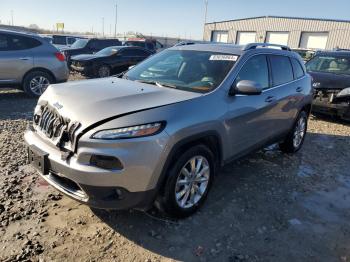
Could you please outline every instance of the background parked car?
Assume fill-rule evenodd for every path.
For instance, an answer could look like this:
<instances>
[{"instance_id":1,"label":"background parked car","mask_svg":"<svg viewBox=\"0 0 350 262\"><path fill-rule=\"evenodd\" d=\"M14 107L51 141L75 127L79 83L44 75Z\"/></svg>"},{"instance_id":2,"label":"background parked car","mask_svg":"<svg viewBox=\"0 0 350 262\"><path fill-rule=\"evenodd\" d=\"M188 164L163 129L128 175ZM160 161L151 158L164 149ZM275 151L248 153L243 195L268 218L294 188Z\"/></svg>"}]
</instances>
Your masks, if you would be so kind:
<instances>
[{"instance_id":1,"label":"background parked car","mask_svg":"<svg viewBox=\"0 0 350 262\"><path fill-rule=\"evenodd\" d=\"M31 96L40 96L49 84L59 82L67 81L69 73L64 55L56 48L54 46L38 35L16 32L4 30L0 30L0 86L20 86L25 92Z\"/></svg>"},{"instance_id":2,"label":"background parked car","mask_svg":"<svg viewBox=\"0 0 350 262\"><path fill-rule=\"evenodd\" d=\"M127 70L131 66L135 65L143 60L153 53L143 48L137 47L114 46L112 47L108 47L100 51L95 54L88 54L73 56L71 59L71 69L75 71L79 72L86 76L91 77L106 77L115 74L121 73Z\"/></svg>"},{"instance_id":3,"label":"background parked car","mask_svg":"<svg viewBox=\"0 0 350 262\"><path fill-rule=\"evenodd\" d=\"M120 46L123 44L117 39L104 39L93 38L89 39L80 39L78 40L73 44L69 47L62 48L59 50L63 51L67 59L68 65L70 65L70 60L71 56L83 54L92 54L97 52L107 47L114 46Z\"/></svg>"},{"instance_id":4,"label":"background parked car","mask_svg":"<svg viewBox=\"0 0 350 262\"><path fill-rule=\"evenodd\" d=\"M299 54L302 58L304 62L306 62L313 58L314 54L315 56L316 51L309 49L305 49L300 48L296 49L293 49L291 50Z\"/></svg>"},{"instance_id":5,"label":"background parked car","mask_svg":"<svg viewBox=\"0 0 350 262\"><path fill-rule=\"evenodd\" d=\"M75 42L80 39L85 39L83 38L74 36L60 35L53 35L52 38L52 42L55 46L59 48L62 47L68 47L72 45Z\"/></svg>"},{"instance_id":6,"label":"background parked car","mask_svg":"<svg viewBox=\"0 0 350 262\"><path fill-rule=\"evenodd\" d=\"M127 40L129 41L124 42L123 46L136 46L144 48L154 53L164 48L163 44L162 44L158 41L154 39L135 38L131 38Z\"/></svg>"},{"instance_id":7,"label":"background parked car","mask_svg":"<svg viewBox=\"0 0 350 262\"><path fill-rule=\"evenodd\" d=\"M306 65L307 70L313 79L313 86L315 90L315 94L313 102L313 111L319 113L323 113L341 117L342 119L350 120L350 51L332 51L328 52L317 52L315 57L309 61Z\"/></svg>"}]
</instances>

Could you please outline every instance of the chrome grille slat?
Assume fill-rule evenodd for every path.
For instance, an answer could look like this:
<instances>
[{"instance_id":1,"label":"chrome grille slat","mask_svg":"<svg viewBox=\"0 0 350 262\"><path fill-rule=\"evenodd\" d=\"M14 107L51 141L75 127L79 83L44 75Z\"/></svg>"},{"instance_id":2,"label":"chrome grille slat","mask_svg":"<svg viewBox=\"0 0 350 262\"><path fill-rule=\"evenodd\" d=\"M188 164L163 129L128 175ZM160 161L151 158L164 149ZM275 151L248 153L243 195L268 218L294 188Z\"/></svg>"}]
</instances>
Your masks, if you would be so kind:
<instances>
[{"instance_id":1,"label":"chrome grille slat","mask_svg":"<svg viewBox=\"0 0 350 262\"><path fill-rule=\"evenodd\" d=\"M61 116L59 114L56 110L51 108L47 106L46 106L42 108L41 114L37 115L38 118L39 116L39 121L37 121L37 125L40 131L41 130L47 137L51 138L55 138L60 137L65 130L68 126L69 120L64 118Z\"/></svg>"}]
</instances>

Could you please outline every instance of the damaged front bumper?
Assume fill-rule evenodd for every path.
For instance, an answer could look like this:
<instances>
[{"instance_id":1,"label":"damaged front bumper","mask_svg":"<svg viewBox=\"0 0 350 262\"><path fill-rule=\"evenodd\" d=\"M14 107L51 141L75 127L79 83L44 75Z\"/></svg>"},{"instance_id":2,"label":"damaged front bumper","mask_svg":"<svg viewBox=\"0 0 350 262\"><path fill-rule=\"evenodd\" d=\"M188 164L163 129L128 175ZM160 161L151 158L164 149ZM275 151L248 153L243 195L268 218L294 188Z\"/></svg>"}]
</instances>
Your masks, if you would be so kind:
<instances>
[{"instance_id":1,"label":"damaged front bumper","mask_svg":"<svg viewBox=\"0 0 350 262\"><path fill-rule=\"evenodd\" d=\"M312 111L316 113L326 114L329 115L339 117L346 120L350 121L350 95L344 94L343 90L324 89L320 90L316 90L315 93L312 105Z\"/></svg>"}]
</instances>

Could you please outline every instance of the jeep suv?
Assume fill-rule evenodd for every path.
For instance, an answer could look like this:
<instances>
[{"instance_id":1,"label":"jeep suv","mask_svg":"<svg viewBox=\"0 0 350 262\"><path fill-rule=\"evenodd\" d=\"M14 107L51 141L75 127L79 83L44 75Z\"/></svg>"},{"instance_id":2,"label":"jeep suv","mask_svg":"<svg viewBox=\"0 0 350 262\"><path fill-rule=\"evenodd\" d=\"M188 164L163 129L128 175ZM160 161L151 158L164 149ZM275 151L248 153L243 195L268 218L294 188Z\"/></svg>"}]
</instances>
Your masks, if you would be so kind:
<instances>
[{"instance_id":1,"label":"jeep suv","mask_svg":"<svg viewBox=\"0 0 350 262\"><path fill-rule=\"evenodd\" d=\"M145 60L131 69L120 78L115 77L54 85L50 86L40 98L35 109L33 124L25 134L25 140L29 148L29 161L52 186L76 200L94 207L107 209L148 208L154 204L172 216L185 217L195 212L204 201L221 166L250 152L272 143L279 143L282 152L294 153L300 149L305 137L312 98L311 78L306 72L301 58L287 47L282 46L279 50L272 44L251 44L244 46L213 44L198 44L170 48Z\"/></svg>"}]
</instances>

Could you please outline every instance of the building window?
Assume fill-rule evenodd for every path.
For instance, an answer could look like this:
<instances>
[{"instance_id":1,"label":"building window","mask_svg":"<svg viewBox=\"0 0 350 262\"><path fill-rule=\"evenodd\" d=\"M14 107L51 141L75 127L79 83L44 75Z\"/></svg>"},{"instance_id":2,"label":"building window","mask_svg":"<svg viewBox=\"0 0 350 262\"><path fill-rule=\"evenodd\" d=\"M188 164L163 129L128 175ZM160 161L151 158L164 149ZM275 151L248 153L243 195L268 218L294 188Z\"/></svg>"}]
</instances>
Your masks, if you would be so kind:
<instances>
[{"instance_id":1,"label":"building window","mask_svg":"<svg viewBox=\"0 0 350 262\"><path fill-rule=\"evenodd\" d=\"M299 48L313 49L326 49L327 42L328 38L328 32L302 32L300 42Z\"/></svg>"},{"instance_id":2,"label":"building window","mask_svg":"<svg viewBox=\"0 0 350 262\"><path fill-rule=\"evenodd\" d=\"M256 32L246 32L240 31L242 32L237 32L237 36L236 43L240 45L243 45L251 43L255 43L256 41Z\"/></svg>"},{"instance_id":3,"label":"building window","mask_svg":"<svg viewBox=\"0 0 350 262\"><path fill-rule=\"evenodd\" d=\"M290 32L267 32L265 41L266 43L275 44L284 45L288 45L289 33Z\"/></svg>"},{"instance_id":4,"label":"building window","mask_svg":"<svg viewBox=\"0 0 350 262\"><path fill-rule=\"evenodd\" d=\"M228 41L228 31L212 31L212 35L211 40L213 42L218 42L227 43Z\"/></svg>"}]
</instances>

